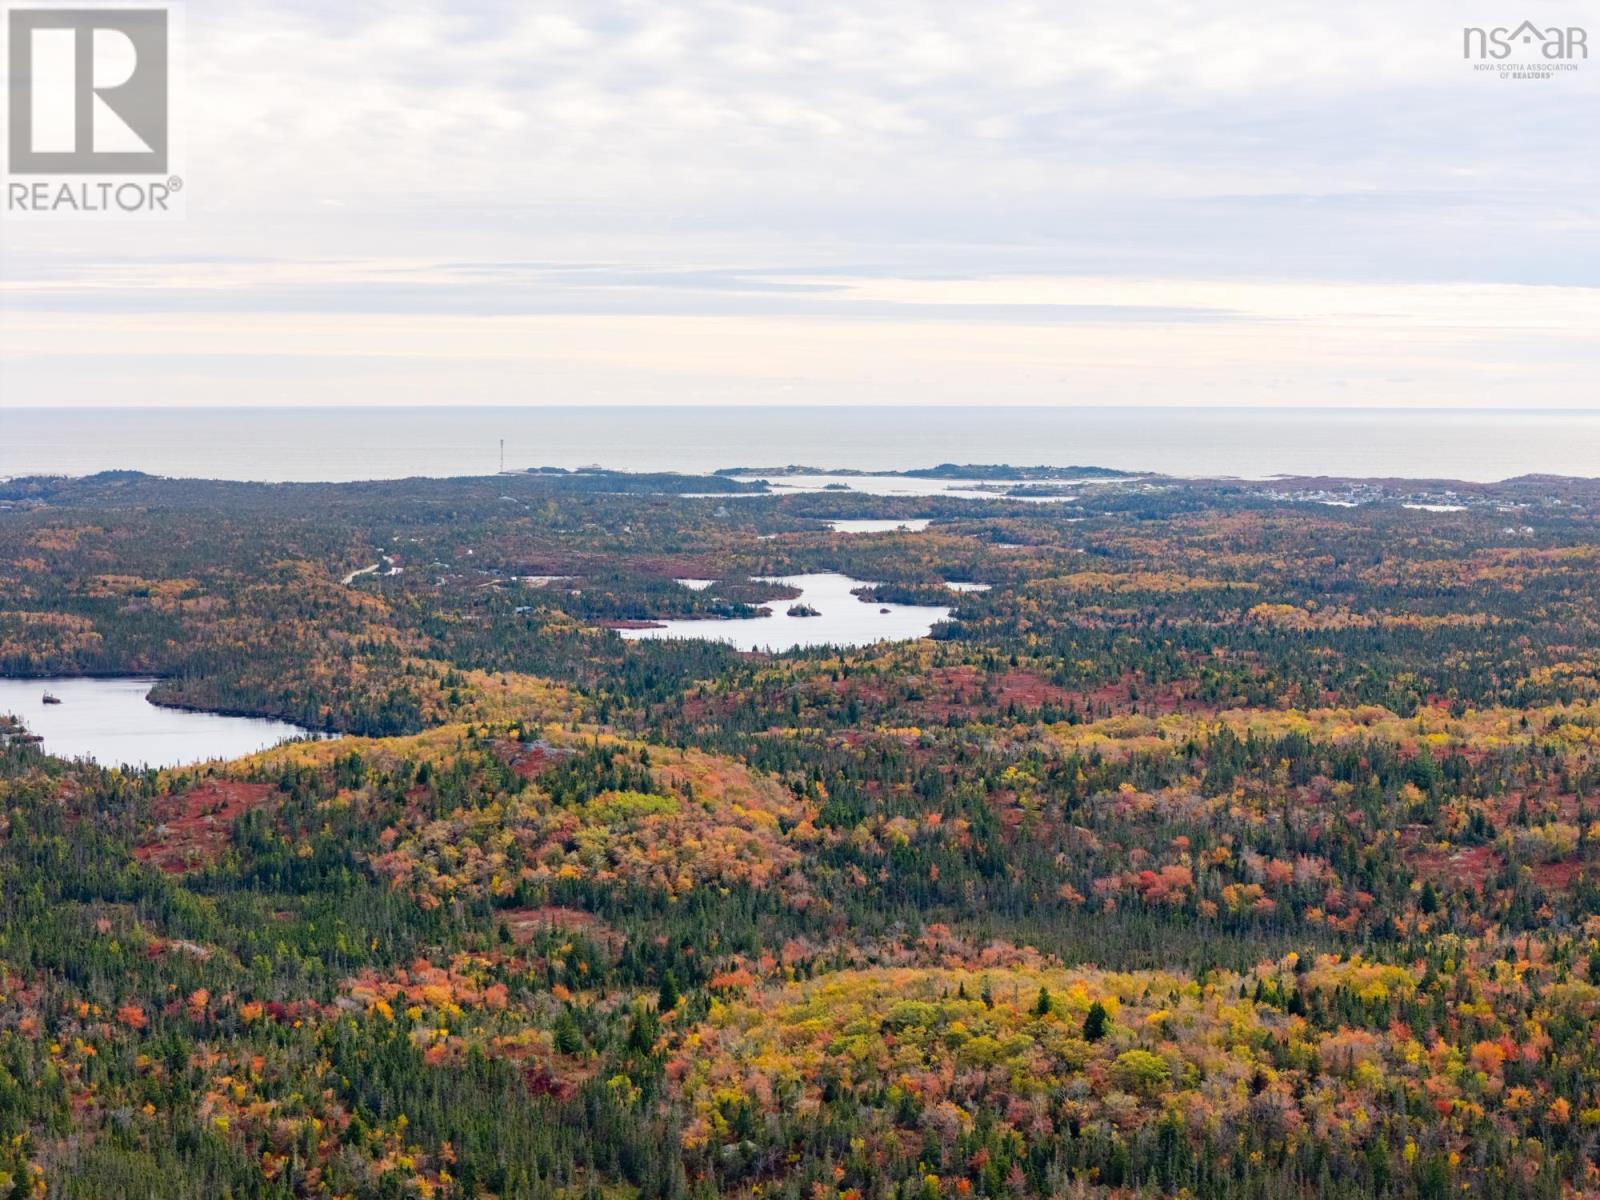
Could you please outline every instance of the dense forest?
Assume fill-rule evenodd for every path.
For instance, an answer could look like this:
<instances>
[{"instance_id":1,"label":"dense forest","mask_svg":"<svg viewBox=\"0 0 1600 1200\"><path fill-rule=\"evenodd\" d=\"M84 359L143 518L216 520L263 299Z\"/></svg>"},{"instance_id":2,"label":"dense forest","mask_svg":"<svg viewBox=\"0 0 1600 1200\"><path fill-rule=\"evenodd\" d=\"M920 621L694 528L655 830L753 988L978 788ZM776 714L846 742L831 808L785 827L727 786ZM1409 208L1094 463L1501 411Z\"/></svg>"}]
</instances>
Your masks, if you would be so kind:
<instances>
[{"instance_id":1,"label":"dense forest","mask_svg":"<svg viewBox=\"0 0 1600 1200\"><path fill-rule=\"evenodd\" d=\"M942 1197L1572 1197L1600 1193L1600 482L1196 481L1096 471L936 467L920 476L1025 480L982 497L785 491L729 478L543 471L478 479L267 485L159 479L131 473L0 482L0 677L154 674L156 703L286 719L337 739L294 741L239 761L160 771L58 759L0 715L0 1197L357 1198L938 1200ZM928 638L750 654L708 640L624 641L618 629L659 619L748 617L784 591L752 580L826 570L865 580L862 602L949 605ZM829 520L928 519L919 532L832 533Z\"/></svg>"}]
</instances>

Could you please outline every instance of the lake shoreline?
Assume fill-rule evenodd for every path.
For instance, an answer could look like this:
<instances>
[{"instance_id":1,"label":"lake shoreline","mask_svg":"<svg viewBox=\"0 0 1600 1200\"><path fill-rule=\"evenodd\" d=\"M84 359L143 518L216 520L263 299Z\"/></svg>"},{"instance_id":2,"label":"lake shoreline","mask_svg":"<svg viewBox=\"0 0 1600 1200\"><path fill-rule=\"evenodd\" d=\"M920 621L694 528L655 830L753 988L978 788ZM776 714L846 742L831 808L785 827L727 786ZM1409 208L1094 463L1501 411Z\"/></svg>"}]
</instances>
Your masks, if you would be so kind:
<instances>
[{"instance_id":1,"label":"lake shoreline","mask_svg":"<svg viewBox=\"0 0 1600 1200\"><path fill-rule=\"evenodd\" d=\"M854 647L927 638L939 624L953 620L953 606L900 604L864 599L861 593L880 585L871 581L856 579L835 571L795 575L752 577L751 583L773 585L799 593L760 604L758 616L668 618L616 631L625 640L703 640L727 645L740 652L777 654L822 647ZM784 600L791 601L787 611L779 611L775 605Z\"/></svg>"},{"instance_id":2,"label":"lake shoreline","mask_svg":"<svg viewBox=\"0 0 1600 1200\"><path fill-rule=\"evenodd\" d=\"M67 675L0 674L0 682L33 682L44 684L86 680L113 682L133 682L152 681L152 694L160 685L178 677L139 672L93 671L86 670ZM176 700L157 699L147 694L145 701L153 707L194 714L298 724L291 714L262 709L205 706ZM307 733L340 734L338 730L326 730L320 731L307 729Z\"/></svg>"},{"instance_id":3,"label":"lake shoreline","mask_svg":"<svg viewBox=\"0 0 1600 1200\"><path fill-rule=\"evenodd\" d=\"M321 740L341 735L309 728L280 716L207 707L152 696L163 679L159 676L83 672L71 675L15 675L0 677L0 713L14 717L38 742L42 753L65 760L89 760L104 768L164 769L235 760L283 743L303 739ZM52 695L59 703L45 703L44 694Z\"/></svg>"}]
</instances>

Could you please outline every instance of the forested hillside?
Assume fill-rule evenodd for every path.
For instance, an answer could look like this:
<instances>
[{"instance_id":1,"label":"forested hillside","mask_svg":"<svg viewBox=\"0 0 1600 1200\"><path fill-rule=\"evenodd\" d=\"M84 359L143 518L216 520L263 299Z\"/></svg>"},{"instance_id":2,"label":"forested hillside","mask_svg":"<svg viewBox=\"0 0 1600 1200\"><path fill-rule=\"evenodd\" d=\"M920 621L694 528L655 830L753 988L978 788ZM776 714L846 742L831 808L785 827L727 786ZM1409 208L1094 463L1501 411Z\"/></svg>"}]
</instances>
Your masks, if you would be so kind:
<instances>
[{"instance_id":1,"label":"forested hillside","mask_svg":"<svg viewBox=\"0 0 1600 1200\"><path fill-rule=\"evenodd\" d=\"M1080 471L1052 498L772 494L727 479L556 473L350 485L243 485L118 475L0 483L0 676L157 674L159 703L287 719L340 738L290 743L240 761L163 771L52 759L15 724L0 726L0 1194L78 1199L358 1197L891 1200L979 1197L1562 1197L1600 1193L1600 483L1533 478L1498 485L1183 481ZM951 606L926 639L748 654L708 641L624 641L617 629L662 618L747 618L775 594L752 579L826 571L864 580L863 601ZM834 534L827 520L930 519L924 531ZM1447 487L1451 503L1406 507Z\"/></svg>"}]
</instances>

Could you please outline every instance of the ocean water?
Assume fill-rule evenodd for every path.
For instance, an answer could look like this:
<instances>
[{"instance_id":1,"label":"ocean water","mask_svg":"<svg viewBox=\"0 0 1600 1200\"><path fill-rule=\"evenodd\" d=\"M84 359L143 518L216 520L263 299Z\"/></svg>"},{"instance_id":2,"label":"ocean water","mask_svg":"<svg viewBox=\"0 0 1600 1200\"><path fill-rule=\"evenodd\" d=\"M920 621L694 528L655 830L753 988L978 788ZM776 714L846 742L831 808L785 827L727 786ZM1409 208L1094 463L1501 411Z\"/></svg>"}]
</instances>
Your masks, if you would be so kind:
<instances>
[{"instance_id":1,"label":"ocean water","mask_svg":"<svg viewBox=\"0 0 1600 1200\"><path fill-rule=\"evenodd\" d=\"M1002 488L1001 481L951 478L933 479L890 475L809 473L804 475L765 476L758 472L737 477L745 480L766 479L775 493L815 493L844 488L869 495L892 497L938 494L948 498L982 499L995 497ZM920 463L912 466L929 466L938 464Z\"/></svg>"},{"instance_id":2,"label":"ocean water","mask_svg":"<svg viewBox=\"0 0 1600 1200\"><path fill-rule=\"evenodd\" d=\"M1600 477L1600 411L933 407L553 407L89 409L7 408L0 401L0 477L39 473L80 475L110 469L135 469L162 475L272 481L342 480L491 474L499 468L501 439L507 468L598 465L633 471L704 472L720 468L798 464L854 470L900 470L948 462L1099 466L1184 476L1267 477L1280 474L1494 480L1531 472Z\"/></svg>"}]
</instances>

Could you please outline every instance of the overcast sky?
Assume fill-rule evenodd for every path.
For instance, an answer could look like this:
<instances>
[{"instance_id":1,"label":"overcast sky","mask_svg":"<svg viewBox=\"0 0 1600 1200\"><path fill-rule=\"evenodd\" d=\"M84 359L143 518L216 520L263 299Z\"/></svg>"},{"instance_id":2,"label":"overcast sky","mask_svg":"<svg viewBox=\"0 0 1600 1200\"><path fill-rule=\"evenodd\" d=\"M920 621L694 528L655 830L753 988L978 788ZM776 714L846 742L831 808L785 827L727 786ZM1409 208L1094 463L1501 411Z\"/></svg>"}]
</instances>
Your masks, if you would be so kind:
<instances>
[{"instance_id":1,"label":"overcast sky","mask_svg":"<svg viewBox=\"0 0 1600 1200\"><path fill-rule=\"evenodd\" d=\"M1600 0L1068 3L807 0L803 3L481 0L429 4L219 0L186 6L185 222L0 225L0 403L900 403L1595 406L1600 335ZM1587 25L1597 58L1552 81L1503 80L1462 61L1462 25L1517 23Z\"/></svg>"}]
</instances>

